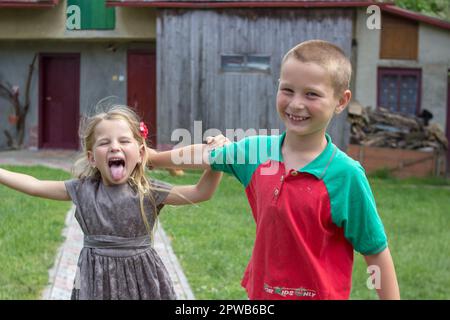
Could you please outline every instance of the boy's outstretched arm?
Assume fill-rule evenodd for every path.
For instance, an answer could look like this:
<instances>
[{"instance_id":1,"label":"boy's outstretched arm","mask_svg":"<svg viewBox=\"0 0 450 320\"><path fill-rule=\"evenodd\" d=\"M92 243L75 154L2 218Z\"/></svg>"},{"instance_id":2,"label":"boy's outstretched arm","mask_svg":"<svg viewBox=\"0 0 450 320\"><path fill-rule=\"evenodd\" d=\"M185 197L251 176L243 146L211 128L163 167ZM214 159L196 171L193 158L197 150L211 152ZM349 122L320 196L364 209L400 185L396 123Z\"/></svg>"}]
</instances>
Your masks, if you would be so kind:
<instances>
[{"instance_id":1,"label":"boy's outstretched arm","mask_svg":"<svg viewBox=\"0 0 450 320\"><path fill-rule=\"evenodd\" d=\"M0 183L8 187L32 196L40 197L49 199L58 200L65 200L67 201L71 199L66 190L65 185L63 181L45 181L39 180L31 176L24 174L12 172L4 169L0 169Z\"/></svg>"},{"instance_id":2,"label":"boy's outstretched arm","mask_svg":"<svg viewBox=\"0 0 450 320\"><path fill-rule=\"evenodd\" d=\"M365 259L368 266L374 266L378 267L379 274L374 276L379 276L381 280L379 289L377 287L377 293L380 299L385 300L400 300L400 293L398 284L394 264L388 247L381 252L377 254L365 256Z\"/></svg>"},{"instance_id":3,"label":"boy's outstretched arm","mask_svg":"<svg viewBox=\"0 0 450 320\"><path fill-rule=\"evenodd\" d=\"M199 181L196 185L178 186L174 186L164 201L164 204L174 205L178 205L191 204L205 201L210 199L214 193L217 187L220 182L222 176L222 172L215 172L210 169L205 171Z\"/></svg>"}]
</instances>

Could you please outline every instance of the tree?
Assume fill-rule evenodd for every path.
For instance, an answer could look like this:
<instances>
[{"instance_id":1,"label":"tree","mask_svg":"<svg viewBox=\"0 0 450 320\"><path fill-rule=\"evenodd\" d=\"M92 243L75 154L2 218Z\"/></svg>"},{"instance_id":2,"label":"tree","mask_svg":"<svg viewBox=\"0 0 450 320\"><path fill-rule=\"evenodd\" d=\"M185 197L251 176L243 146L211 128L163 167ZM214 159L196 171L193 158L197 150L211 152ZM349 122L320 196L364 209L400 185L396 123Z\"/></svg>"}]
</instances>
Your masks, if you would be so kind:
<instances>
[{"instance_id":1,"label":"tree","mask_svg":"<svg viewBox=\"0 0 450 320\"><path fill-rule=\"evenodd\" d=\"M395 4L399 7L418 12L431 16L449 21L450 21L450 0L395 0Z\"/></svg>"},{"instance_id":2,"label":"tree","mask_svg":"<svg viewBox=\"0 0 450 320\"><path fill-rule=\"evenodd\" d=\"M30 89L32 77L33 76L35 63L37 59L37 54L35 54L29 67L24 96L24 101L21 102L19 98L20 94L20 90L18 86L13 86L8 82L0 81L0 97L1 97L7 100L11 103L13 112L10 116L10 122L15 125L15 135L11 134L8 130L4 130L4 133L7 138L7 146L13 149L17 149L22 148L25 134L25 129L26 117L28 113L30 105Z\"/></svg>"}]
</instances>

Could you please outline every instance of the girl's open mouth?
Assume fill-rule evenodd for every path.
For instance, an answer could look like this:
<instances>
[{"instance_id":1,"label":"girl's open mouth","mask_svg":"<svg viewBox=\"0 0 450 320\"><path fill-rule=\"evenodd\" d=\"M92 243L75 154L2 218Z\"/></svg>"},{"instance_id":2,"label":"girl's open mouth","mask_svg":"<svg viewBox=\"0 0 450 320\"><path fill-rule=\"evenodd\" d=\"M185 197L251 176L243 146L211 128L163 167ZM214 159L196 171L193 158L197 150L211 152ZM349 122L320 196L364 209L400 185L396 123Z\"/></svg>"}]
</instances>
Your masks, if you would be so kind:
<instances>
[{"instance_id":1,"label":"girl's open mouth","mask_svg":"<svg viewBox=\"0 0 450 320\"><path fill-rule=\"evenodd\" d=\"M112 158L108 160L108 165L110 169L111 177L112 175L113 180L118 181L122 179L125 175L125 162L123 159L119 158Z\"/></svg>"}]
</instances>

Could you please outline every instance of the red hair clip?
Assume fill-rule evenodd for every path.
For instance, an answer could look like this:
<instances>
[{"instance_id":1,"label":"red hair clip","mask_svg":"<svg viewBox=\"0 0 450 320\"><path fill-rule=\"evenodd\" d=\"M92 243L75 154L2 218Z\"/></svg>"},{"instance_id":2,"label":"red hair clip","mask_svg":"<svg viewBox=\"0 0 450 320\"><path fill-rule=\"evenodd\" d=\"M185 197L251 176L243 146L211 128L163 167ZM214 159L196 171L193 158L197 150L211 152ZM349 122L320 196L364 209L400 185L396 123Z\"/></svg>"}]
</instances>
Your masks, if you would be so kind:
<instances>
[{"instance_id":1,"label":"red hair clip","mask_svg":"<svg viewBox=\"0 0 450 320\"><path fill-rule=\"evenodd\" d=\"M139 130L141 135L144 139L147 139L148 135L148 129L144 122L140 122Z\"/></svg>"}]
</instances>

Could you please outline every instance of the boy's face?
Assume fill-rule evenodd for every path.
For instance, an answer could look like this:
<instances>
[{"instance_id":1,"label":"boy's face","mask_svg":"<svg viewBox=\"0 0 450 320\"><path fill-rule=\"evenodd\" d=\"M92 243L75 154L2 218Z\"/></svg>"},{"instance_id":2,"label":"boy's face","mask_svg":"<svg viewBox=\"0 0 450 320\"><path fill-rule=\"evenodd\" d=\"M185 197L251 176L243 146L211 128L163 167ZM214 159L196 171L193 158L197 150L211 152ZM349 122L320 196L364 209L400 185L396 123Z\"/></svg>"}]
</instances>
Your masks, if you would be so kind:
<instances>
[{"instance_id":1,"label":"boy's face","mask_svg":"<svg viewBox=\"0 0 450 320\"><path fill-rule=\"evenodd\" d=\"M302 136L307 136L317 134L324 135L327 127L334 114L342 112L351 98L351 92L347 90L339 96L336 95L329 75L326 69L315 63L307 62L302 62L292 57L286 60L281 69L279 86L277 94L277 110L281 119L284 123L287 131Z\"/></svg>"}]
</instances>

